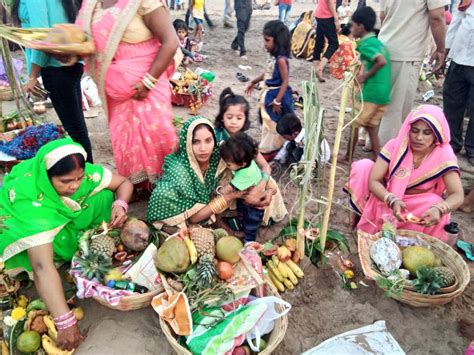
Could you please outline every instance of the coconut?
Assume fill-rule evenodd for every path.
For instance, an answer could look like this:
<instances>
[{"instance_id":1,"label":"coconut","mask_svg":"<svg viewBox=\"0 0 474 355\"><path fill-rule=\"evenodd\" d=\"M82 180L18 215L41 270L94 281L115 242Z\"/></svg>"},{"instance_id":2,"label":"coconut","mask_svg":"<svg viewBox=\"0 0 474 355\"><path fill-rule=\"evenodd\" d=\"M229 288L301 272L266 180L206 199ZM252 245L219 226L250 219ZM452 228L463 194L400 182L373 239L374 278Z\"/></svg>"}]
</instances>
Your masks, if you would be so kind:
<instances>
[{"instance_id":1,"label":"coconut","mask_svg":"<svg viewBox=\"0 0 474 355\"><path fill-rule=\"evenodd\" d=\"M233 264L237 263L240 259L239 253L243 247L241 240L233 236L226 236L218 240L216 244L216 254L217 258L221 261L225 261Z\"/></svg>"},{"instance_id":2,"label":"coconut","mask_svg":"<svg viewBox=\"0 0 474 355\"><path fill-rule=\"evenodd\" d=\"M124 246L130 250L135 251L142 251L148 246L150 237L150 232L149 228L146 223L142 221L135 218L131 218L127 220L127 221L120 235L120 239Z\"/></svg>"},{"instance_id":3,"label":"coconut","mask_svg":"<svg viewBox=\"0 0 474 355\"><path fill-rule=\"evenodd\" d=\"M184 241L177 237L174 237L167 240L163 243L155 254L154 257L155 266L157 267L159 271L174 273L182 273L186 271L190 264L190 258L188 250Z\"/></svg>"}]
</instances>

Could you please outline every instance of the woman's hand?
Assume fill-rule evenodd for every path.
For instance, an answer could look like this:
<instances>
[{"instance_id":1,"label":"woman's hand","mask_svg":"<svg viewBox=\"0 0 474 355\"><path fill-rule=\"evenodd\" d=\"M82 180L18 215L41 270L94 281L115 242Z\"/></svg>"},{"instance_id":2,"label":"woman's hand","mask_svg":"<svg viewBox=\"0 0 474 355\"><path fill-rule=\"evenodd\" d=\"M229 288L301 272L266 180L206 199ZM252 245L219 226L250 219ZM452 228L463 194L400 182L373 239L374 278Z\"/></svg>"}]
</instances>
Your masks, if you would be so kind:
<instances>
[{"instance_id":1,"label":"woman's hand","mask_svg":"<svg viewBox=\"0 0 474 355\"><path fill-rule=\"evenodd\" d=\"M432 226L438 224L441 218L441 213L439 209L432 207L426 211L421 217L422 221L422 224L426 226Z\"/></svg>"},{"instance_id":2,"label":"woman's hand","mask_svg":"<svg viewBox=\"0 0 474 355\"><path fill-rule=\"evenodd\" d=\"M247 95L251 95L253 92L254 88L256 84L252 81L247 85L247 86L245 90L245 94Z\"/></svg>"},{"instance_id":3,"label":"woman's hand","mask_svg":"<svg viewBox=\"0 0 474 355\"><path fill-rule=\"evenodd\" d=\"M394 215L397 219L398 221L405 222L405 218L402 216L402 212L406 210L406 206L404 202L402 200L398 200L393 203L392 210Z\"/></svg>"},{"instance_id":4,"label":"woman's hand","mask_svg":"<svg viewBox=\"0 0 474 355\"><path fill-rule=\"evenodd\" d=\"M131 87L135 90L135 94L133 95L133 99L141 101L142 100L146 99L149 93L149 91L141 81L136 83Z\"/></svg>"},{"instance_id":5,"label":"woman's hand","mask_svg":"<svg viewBox=\"0 0 474 355\"><path fill-rule=\"evenodd\" d=\"M281 105L281 104L279 105L274 102L272 102L271 105L272 111L276 114L280 114L282 112Z\"/></svg>"},{"instance_id":6,"label":"woman's hand","mask_svg":"<svg viewBox=\"0 0 474 355\"><path fill-rule=\"evenodd\" d=\"M36 95L35 87L37 86L38 82L38 78L36 77L30 77L25 87L25 90L27 94L31 94Z\"/></svg>"},{"instance_id":7,"label":"woman's hand","mask_svg":"<svg viewBox=\"0 0 474 355\"><path fill-rule=\"evenodd\" d=\"M64 330L58 330L57 344L61 349L71 351L69 350L77 349L78 345L86 338L81 333L77 325L77 324Z\"/></svg>"},{"instance_id":8,"label":"woman's hand","mask_svg":"<svg viewBox=\"0 0 474 355\"><path fill-rule=\"evenodd\" d=\"M121 228L127 220L127 214L122 206L113 206L109 225L110 228Z\"/></svg>"}]
</instances>

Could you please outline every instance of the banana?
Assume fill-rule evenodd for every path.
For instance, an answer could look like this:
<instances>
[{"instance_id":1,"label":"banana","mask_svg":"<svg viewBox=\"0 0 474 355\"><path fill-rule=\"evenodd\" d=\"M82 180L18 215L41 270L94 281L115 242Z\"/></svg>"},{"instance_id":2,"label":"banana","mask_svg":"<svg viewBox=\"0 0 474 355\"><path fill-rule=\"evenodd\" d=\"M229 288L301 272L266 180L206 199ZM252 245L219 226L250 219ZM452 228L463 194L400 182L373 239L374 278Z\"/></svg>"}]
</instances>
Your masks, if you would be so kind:
<instances>
[{"instance_id":1,"label":"banana","mask_svg":"<svg viewBox=\"0 0 474 355\"><path fill-rule=\"evenodd\" d=\"M288 277L287 270L283 264L278 258L275 254L272 258L272 260L275 265L278 269L278 270L283 278L287 278Z\"/></svg>"},{"instance_id":2,"label":"banana","mask_svg":"<svg viewBox=\"0 0 474 355\"><path fill-rule=\"evenodd\" d=\"M45 315L43 318L43 320L48 330L48 334L51 339L55 342L57 339L58 333L53 318L49 315Z\"/></svg>"},{"instance_id":3,"label":"banana","mask_svg":"<svg viewBox=\"0 0 474 355\"><path fill-rule=\"evenodd\" d=\"M197 262L198 256L197 250L193 242L190 238L186 236L184 239L185 244L188 250L189 255L190 255L191 264L195 264Z\"/></svg>"},{"instance_id":4,"label":"banana","mask_svg":"<svg viewBox=\"0 0 474 355\"><path fill-rule=\"evenodd\" d=\"M289 279L285 278L283 281L283 282L285 286L288 290L292 290L294 289L294 285L293 284Z\"/></svg>"},{"instance_id":5,"label":"banana","mask_svg":"<svg viewBox=\"0 0 474 355\"><path fill-rule=\"evenodd\" d=\"M268 269L271 271L278 281L283 282L283 278L278 269L275 265L272 260L268 260L267 265Z\"/></svg>"},{"instance_id":6,"label":"banana","mask_svg":"<svg viewBox=\"0 0 474 355\"><path fill-rule=\"evenodd\" d=\"M288 276L288 278L293 284L295 287L298 283L298 280L296 276L287 264L283 263L282 264L286 269Z\"/></svg>"},{"instance_id":7,"label":"banana","mask_svg":"<svg viewBox=\"0 0 474 355\"><path fill-rule=\"evenodd\" d=\"M291 260L289 260L285 262L285 263L298 278L303 278L304 274L304 272L300 269L298 265Z\"/></svg>"},{"instance_id":8,"label":"banana","mask_svg":"<svg viewBox=\"0 0 474 355\"><path fill-rule=\"evenodd\" d=\"M279 292L283 292L285 291L285 287L275 276L272 271L269 271L268 275L273 283L275 285Z\"/></svg>"},{"instance_id":9,"label":"banana","mask_svg":"<svg viewBox=\"0 0 474 355\"><path fill-rule=\"evenodd\" d=\"M269 270L265 269L264 268L263 274L264 278L273 288L277 290L278 289L272 280L269 274Z\"/></svg>"},{"instance_id":10,"label":"banana","mask_svg":"<svg viewBox=\"0 0 474 355\"><path fill-rule=\"evenodd\" d=\"M53 339L51 339L48 335L44 334L42 337L42 346L45 351L48 355L69 355L73 354L74 350L68 351L63 350L58 347Z\"/></svg>"},{"instance_id":11,"label":"banana","mask_svg":"<svg viewBox=\"0 0 474 355\"><path fill-rule=\"evenodd\" d=\"M1 355L8 355L10 354L8 346L5 340L2 340L1 343Z\"/></svg>"}]
</instances>

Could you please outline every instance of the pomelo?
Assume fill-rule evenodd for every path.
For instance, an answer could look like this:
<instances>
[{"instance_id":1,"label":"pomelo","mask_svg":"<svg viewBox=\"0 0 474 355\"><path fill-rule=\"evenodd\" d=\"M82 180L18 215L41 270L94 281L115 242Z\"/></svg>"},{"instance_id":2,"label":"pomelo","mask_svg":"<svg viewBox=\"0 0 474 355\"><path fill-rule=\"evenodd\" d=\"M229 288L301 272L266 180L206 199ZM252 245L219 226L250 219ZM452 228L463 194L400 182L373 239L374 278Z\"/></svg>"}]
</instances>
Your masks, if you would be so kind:
<instances>
[{"instance_id":1,"label":"pomelo","mask_svg":"<svg viewBox=\"0 0 474 355\"><path fill-rule=\"evenodd\" d=\"M16 345L18 350L19 351L23 353L33 353L39 349L41 345L41 337L39 333L35 331L25 331L18 337Z\"/></svg>"},{"instance_id":2,"label":"pomelo","mask_svg":"<svg viewBox=\"0 0 474 355\"><path fill-rule=\"evenodd\" d=\"M240 239L233 236L227 236L219 239L216 244L216 254L217 258L221 261L225 261L233 264L237 263L240 259L239 252L243 249L243 244Z\"/></svg>"},{"instance_id":3,"label":"pomelo","mask_svg":"<svg viewBox=\"0 0 474 355\"><path fill-rule=\"evenodd\" d=\"M435 262L435 256L431 249L421 246L412 246L405 249L402 254L403 260L403 267L410 271L411 276L416 276L416 270L420 267L424 266L429 268L434 266Z\"/></svg>"}]
</instances>

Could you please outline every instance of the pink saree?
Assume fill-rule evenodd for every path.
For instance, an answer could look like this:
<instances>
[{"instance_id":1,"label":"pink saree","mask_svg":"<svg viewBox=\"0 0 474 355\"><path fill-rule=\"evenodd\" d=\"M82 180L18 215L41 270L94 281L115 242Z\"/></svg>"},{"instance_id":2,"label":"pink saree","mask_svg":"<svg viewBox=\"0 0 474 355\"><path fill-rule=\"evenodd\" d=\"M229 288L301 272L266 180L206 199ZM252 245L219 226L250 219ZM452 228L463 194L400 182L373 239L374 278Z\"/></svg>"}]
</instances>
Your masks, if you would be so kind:
<instances>
[{"instance_id":1,"label":"pink saree","mask_svg":"<svg viewBox=\"0 0 474 355\"><path fill-rule=\"evenodd\" d=\"M442 195L446 189L443 178L445 174L451 171L459 171L456 157L449 143L450 139L450 132L445 116L440 108L430 105L422 105L409 114L396 138L389 141L381 151L379 158L384 160L389 166L385 180L387 190L402 199L406 205L407 211L419 217L435 204L442 201ZM374 162L368 159L364 159L353 163L349 181L344 190L349 193L351 207L362 216L357 227L362 231L373 234L381 230L384 215L393 213L385 203L370 193L368 182ZM409 133L411 124L421 119L426 122L434 132L436 139L436 146L417 169L413 169L413 156L409 143ZM399 222L398 228L422 232L445 241L446 237L444 227L450 220L450 214L445 214L437 225L431 226L426 226L405 222ZM423 192L410 194L411 189L423 190Z\"/></svg>"},{"instance_id":2,"label":"pink saree","mask_svg":"<svg viewBox=\"0 0 474 355\"><path fill-rule=\"evenodd\" d=\"M100 16L94 13L98 0L84 0L78 18L77 23L93 36L97 52L87 60L88 69L98 85L108 116L112 147L118 173L130 179L132 183L137 184L146 181L154 182L161 173L164 157L172 151L177 142L177 136L172 121L171 91L169 85L169 79L174 71L174 63L161 75L154 89L150 91L146 99L141 101L133 100L134 91L131 86L140 81L144 74L148 72L161 45L157 38L135 44L121 42L121 38L131 20L138 11L141 1L120 0L112 7L104 10Z\"/></svg>"}]
</instances>

